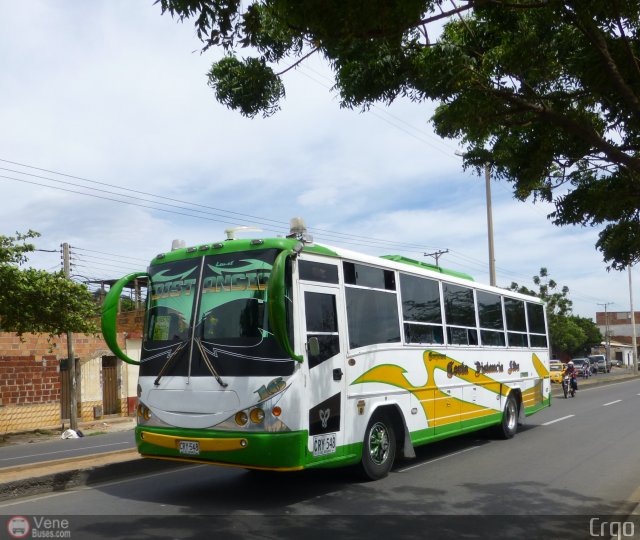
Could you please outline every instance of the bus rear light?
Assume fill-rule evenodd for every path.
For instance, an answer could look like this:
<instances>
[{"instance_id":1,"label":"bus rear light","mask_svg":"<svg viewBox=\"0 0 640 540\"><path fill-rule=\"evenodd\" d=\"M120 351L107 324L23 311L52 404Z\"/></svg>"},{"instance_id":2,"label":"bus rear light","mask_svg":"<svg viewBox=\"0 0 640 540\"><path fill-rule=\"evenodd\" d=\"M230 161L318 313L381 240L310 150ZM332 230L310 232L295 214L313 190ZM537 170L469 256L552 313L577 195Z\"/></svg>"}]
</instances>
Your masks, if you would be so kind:
<instances>
[{"instance_id":1,"label":"bus rear light","mask_svg":"<svg viewBox=\"0 0 640 540\"><path fill-rule=\"evenodd\" d=\"M250 418L253 423L257 424L262 423L265 417L265 413L264 412L261 408L255 408L250 411Z\"/></svg>"},{"instance_id":2,"label":"bus rear light","mask_svg":"<svg viewBox=\"0 0 640 540\"><path fill-rule=\"evenodd\" d=\"M235 416L235 422L240 426L245 426L248 422L248 415L243 411L239 411Z\"/></svg>"}]
</instances>

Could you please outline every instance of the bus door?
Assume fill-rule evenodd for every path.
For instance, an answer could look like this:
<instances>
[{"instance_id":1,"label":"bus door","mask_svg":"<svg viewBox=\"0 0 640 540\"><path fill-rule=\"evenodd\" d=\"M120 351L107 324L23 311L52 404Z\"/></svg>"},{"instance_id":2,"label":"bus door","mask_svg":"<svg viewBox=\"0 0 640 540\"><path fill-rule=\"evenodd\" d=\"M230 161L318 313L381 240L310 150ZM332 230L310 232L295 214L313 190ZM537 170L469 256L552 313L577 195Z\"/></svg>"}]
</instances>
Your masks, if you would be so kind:
<instances>
[{"instance_id":1,"label":"bus door","mask_svg":"<svg viewBox=\"0 0 640 540\"><path fill-rule=\"evenodd\" d=\"M339 288L330 286L300 285L303 300L304 318L305 360L308 364L309 380L307 390L309 408L308 417L309 434L308 449L312 456L316 457L334 455L338 447L342 445L344 440L344 403L346 378L340 333L342 327Z\"/></svg>"}]
</instances>

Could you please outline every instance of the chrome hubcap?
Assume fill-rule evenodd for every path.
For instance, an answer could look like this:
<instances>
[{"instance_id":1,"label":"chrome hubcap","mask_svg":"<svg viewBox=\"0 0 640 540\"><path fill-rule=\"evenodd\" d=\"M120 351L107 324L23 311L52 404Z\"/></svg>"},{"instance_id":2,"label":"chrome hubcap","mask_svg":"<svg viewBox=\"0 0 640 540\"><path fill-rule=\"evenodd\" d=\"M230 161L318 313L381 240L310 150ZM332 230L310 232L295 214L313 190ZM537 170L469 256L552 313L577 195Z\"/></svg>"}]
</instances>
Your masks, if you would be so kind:
<instances>
[{"instance_id":1,"label":"chrome hubcap","mask_svg":"<svg viewBox=\"0 0 640 540\"><path fill-rule=\"evenodd\" d=\"M517 415L516 406L513 401L509 401L507 405L506 413L507 417L507 422L506 422L508 430L513 430L515 427L517 419Z\"/></svg>"},{"instance_id":2,"label":"chrome hubcap","mask_svg":"<svg viewBox=\"0 0 640 540\"><path fill-rule=\"evenodd\" d=\"M377 465L381 465L387 460L389 453L389 435L386 426L382 423L378 422L371 427L369 438L369 454L372 461Z\"/></svg>"}]
</instances>

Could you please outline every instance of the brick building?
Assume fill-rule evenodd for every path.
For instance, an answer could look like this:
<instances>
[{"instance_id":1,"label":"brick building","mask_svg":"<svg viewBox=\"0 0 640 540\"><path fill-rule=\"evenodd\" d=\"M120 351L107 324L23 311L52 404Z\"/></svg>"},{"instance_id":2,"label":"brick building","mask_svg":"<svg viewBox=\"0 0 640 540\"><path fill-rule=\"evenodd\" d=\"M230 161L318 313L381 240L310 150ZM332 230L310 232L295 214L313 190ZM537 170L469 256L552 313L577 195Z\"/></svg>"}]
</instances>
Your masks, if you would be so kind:
<instances>
[{"instance_id":1,"label":"brick building","mask_svg":"<svg viewBox=\"0 0 640 540\"><path fill-rule=\"evenodd\" d=\"M610 359L620 359L625 366L632 364L632 353L633 349L632 338L633 333L632 322L635 322L636 328L636 349L638 346L638 339L640 336L640 312L634 312L634 319L632 320L630 311L613 312L609 311L605 312L596 312L596 325L600 330L605 339L600 352L605 353L605 347L608 342L610 350Z\"/></svg>"},{"instance_id":2,"label":"brick building","mask_svg":"<svg viewBox=\"0 0 640 540\"><path fill-rule=\"evenodd\" d=\"M0 434L4 433L41 428L59 427L69 419L69 378L66 335L50 339L46 334L25 334L20 338L13 333L0 332ZM135 414L138 367L124 363L112 355L101 335L74 334L73 339L74 353L76 358L78 415L79 421L89 421L111 415L125 416ZM120 314L118 321L118 340L121 348L133 359L138 359L140 354L143 319L143 311L133 311Z\"/></svg>"}]
</instances>

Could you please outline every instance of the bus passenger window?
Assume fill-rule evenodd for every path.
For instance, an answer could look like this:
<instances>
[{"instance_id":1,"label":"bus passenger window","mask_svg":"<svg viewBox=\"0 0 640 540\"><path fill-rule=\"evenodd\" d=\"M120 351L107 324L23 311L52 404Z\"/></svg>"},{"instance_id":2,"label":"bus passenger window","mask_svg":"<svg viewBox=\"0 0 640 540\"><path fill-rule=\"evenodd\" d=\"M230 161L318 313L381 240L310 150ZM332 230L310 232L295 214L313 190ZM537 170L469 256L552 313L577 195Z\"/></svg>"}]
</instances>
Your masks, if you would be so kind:
<instances>
[{"instance_id":1,"label":"bus passenger window","mask_svg":"<svg viewBox=\"0 0 640 540\"><path fill-rule=\"evenodd\" d=\"M505 298L504 300L506 319L506 324L508 332L508 345L511 347L528 347L526 331L527 333L525 310L525 305L524 301L511 298Z\"/></svg>"},{"instance_id":2,"label":"bus passenger window","mask_svg":"<svg viewBox=\"0 0 640 540\"><path fill-rule=\"evenodd\" d=\"M481 344L485 346L497 346L502 347L506 346L501 296L499 295L478 290L476 291L478 307L479 320L481 332Z\"/></svg>"}]
</instances>

